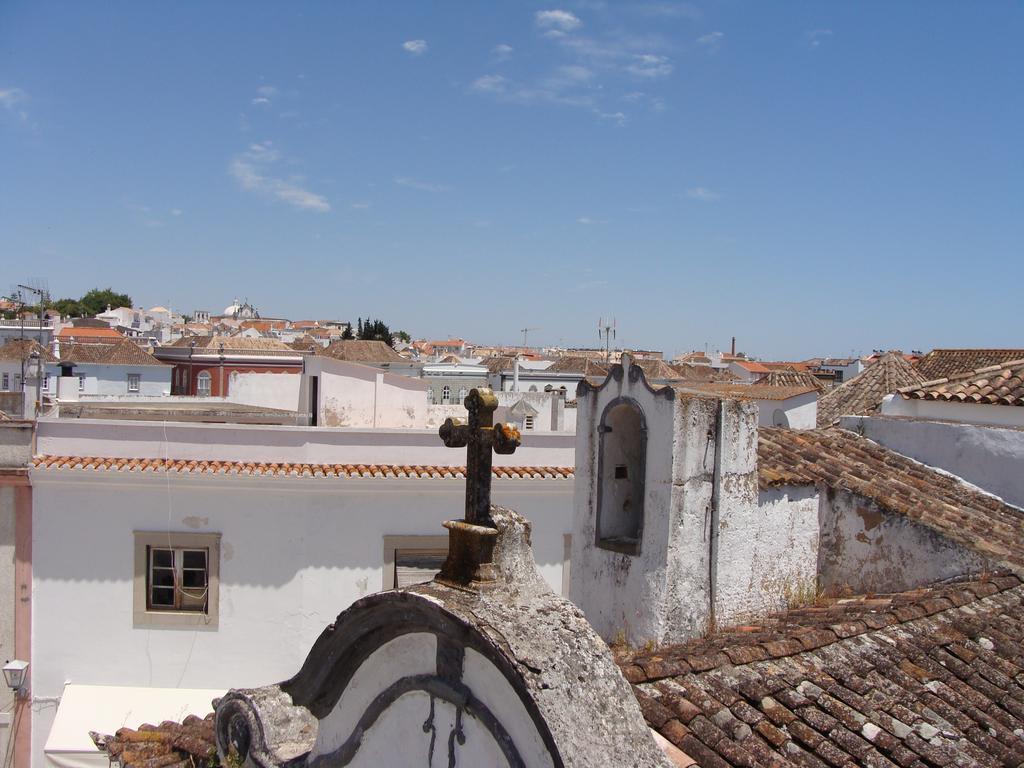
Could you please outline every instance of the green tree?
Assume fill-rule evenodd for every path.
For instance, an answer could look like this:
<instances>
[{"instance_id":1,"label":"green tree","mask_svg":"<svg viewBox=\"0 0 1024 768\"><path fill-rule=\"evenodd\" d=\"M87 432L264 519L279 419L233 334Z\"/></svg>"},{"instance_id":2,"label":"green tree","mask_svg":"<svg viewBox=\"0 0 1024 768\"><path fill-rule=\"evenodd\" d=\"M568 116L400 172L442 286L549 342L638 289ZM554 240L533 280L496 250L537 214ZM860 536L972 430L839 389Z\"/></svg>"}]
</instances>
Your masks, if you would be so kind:
<instances>
[{"instance_id":1,"label":"green tree","mask_svg":"<svg viewBox=\"0 0 1024 768\"><path fill-rule=\"evenodd\" d=\"M351 340L355 339L355 335L352 330L351 325L346 325L342 333L341 338L343 340Z\"/></svg>"},{"instance_id":2,"label":"green tree","mask_svg":"<svg viewBox=\"0 0 1024 768\"><path fill-rule=\"evenodd\" d=\"M411 341L411 337L408 333L403 330L399 330L394 333L394 336L400 340L405 343L409 343Z\"/></svg>"},{"instance_id":3,"label":"green tree","mask_svg":"<svg viewBox=\"0 0 1024 768\"><path fill-rule=\"evenodd\" d=\"M52 307L60 312L62 316L67 316L74 317L81 316L83 312L79 301L71 298L63 298L53 303Z\"/></svg>"},{"instance_id":4,"label":"green tree","mask_svg":"<svg viewBox=\"0 0 1024 768\"><path fill-rule=\"evenodd\" d=\"M126 307L130 308L133 306L131 297L126 294L116 293L109 287L105 289L95 288L89 291L78 301L82 310L82 314L95 315L106 311L108 304L111 308Z\"/></svg>"},{"instance_id":5,"label":"green tree","mask_svg":"<svg viewBox=\"0 0 1024 768\"><path fill-rule=\"evenodd\" d=\"M364 340L378 340L383 341L390 346L394 347L394 340L388 326L382 321L378 319L371 321L369 319L364 323L362 323L358 338Z\"/></svg>"}]
</instances>

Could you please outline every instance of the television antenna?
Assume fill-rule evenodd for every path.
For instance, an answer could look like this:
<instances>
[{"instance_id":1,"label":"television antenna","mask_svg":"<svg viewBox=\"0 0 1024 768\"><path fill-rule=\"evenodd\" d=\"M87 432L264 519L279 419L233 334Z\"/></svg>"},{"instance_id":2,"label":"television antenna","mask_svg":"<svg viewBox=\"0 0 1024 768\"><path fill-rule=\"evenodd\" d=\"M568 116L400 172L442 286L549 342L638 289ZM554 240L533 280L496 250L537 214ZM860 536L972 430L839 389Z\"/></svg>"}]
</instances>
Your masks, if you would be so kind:
<instances>
[{"instance_id":1,"label":"television antenna","mask_svg":"<svg viewBox=\"0 0 1024 768\"><path fill-rule=\"evenodd\" d=\"M616 338L616 320L614 317L607 323L603 318L599 318L598 330L599 338L605 340L605 361L610 363L610 354L611 340Z\"/></svg>"}]
</instances>

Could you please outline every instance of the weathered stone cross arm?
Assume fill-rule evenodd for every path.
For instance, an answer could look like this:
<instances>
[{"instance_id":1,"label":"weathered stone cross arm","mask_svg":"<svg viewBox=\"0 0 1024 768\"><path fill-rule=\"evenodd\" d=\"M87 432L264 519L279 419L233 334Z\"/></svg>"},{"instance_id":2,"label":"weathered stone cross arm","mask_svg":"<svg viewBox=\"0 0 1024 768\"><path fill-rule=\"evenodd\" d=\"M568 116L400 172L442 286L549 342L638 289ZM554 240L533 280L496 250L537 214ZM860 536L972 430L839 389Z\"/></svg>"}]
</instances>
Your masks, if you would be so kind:
<instances>
[{"instance_id":1,"label":"weathered stone cross arm","mask_svg":"<svg viewBox=\"0 0 1024 768\"><path fill-rule=\"evenodd\" d=\"M475 525L494 527L490 512L490 495L492 460L491 453L512 454L520 444L520 432L511 425L493 424L493 414L497 407L497 399L490 388L473 388L465 399L464 404L469 413L468 424L449 417L439 429L439 434L446 446L456 448L467 447L465 522Z\"/></svg>"}]
</instances>

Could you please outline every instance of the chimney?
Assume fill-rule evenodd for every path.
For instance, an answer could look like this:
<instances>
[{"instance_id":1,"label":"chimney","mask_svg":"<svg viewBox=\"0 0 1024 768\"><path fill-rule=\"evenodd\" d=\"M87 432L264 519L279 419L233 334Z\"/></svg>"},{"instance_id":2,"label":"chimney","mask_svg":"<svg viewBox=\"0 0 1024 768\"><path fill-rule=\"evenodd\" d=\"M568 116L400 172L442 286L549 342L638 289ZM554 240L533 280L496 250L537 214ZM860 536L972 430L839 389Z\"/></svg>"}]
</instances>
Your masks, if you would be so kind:
<instances>
[{"instance_id":1,"label":"chimney","mask_svg":"<svg viewBox=\"0 0 1024 768\"><path fill-rule=\"evenodd\" d=\"M732 335L731 344L731 355L735 357L736 351L736 337Z\"/></svg>"}]
</instances>

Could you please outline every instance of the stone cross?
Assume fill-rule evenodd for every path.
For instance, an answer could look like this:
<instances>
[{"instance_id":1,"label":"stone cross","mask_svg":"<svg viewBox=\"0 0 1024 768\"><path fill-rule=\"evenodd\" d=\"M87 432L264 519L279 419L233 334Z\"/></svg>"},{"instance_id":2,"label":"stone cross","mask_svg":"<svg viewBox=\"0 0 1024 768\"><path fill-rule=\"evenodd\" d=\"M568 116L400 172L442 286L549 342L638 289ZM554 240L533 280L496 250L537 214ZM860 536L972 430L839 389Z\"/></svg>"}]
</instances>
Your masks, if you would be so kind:
<instances>
[{"instance_id":1,"label":"stone cross","mask_svg":"<svg viewBox=\"0 0 1024 768\"><path fill-rule=\"evenodd\" d=\"M512 454L520 444L520 432L511 425L493 424L493 414L497 407L497 399L490 388L473 388L463 402L469 413L468 425L457 419L447 419L438 431L446 447L467 447L465 522L473 525L495 527L490 512L490 494L492 467L492 450L499 454Z\"/></svg>"}]
</instances>

